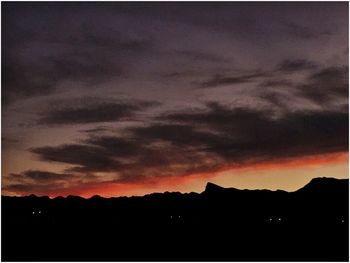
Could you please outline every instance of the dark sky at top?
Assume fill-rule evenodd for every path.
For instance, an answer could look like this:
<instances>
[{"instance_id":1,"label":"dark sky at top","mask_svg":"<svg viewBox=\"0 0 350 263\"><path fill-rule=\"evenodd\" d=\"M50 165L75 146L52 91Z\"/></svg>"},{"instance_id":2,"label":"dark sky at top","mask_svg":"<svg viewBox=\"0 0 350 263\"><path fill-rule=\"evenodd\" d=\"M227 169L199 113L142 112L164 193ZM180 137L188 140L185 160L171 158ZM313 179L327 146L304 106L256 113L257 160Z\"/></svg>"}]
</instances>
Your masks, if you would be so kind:
<instances>
[{"instance_id":1,"label":"dark sky at top","mask_svg":"<svg viewBox=\"0 0 350 263\"><path fill-rule=\"evenodd\" d=\"M2 139L3 189L8 193L53 193L79 185L101 183L136 183L168 177L180 177L195 173L212 172L230 165L247 165L265 162L348 151L348 2L202 2L138 2L75 2L46 3L2 2Z\"/></svg>"}]
</instances>

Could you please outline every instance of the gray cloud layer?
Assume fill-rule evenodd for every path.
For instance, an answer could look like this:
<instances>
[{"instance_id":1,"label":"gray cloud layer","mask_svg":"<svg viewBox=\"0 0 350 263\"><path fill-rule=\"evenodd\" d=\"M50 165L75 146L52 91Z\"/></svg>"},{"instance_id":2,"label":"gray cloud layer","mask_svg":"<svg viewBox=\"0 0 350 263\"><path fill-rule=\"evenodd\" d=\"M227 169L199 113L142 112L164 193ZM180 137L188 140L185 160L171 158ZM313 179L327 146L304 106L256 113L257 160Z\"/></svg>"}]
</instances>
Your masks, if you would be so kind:
<instances>
[{"instance_id":1,"label":"gray cloud layer","mask_svg":"<svg viewBox=\"0 0 350 263\"><path fill-rule=\"evenodd\" d=\"M348 2L271 3L240 2L166 3L96 3L8 3L2 5L3 29L2 72L3 138L22 138L16 145L17 150L29 151L41 161L65 164L62 173L45 172L29 167L22 173L7 172L5 189L16 192L28 192L47 188L53 190L81 182L103 180L94 176L99 173L109 173L108 181L131 182L156 177L179 176L196 172L214 171L226 165L252 163L344 151L348 151L348 51L343 52L348 46ZM49 137L64 128L68 139L55 145L42 142L40 137ZM6 148L14 144L7 141ZM132 126L124 123L134 121Z\"/></svg>"},{"instance_id":2,"label":"gray cloud layer","mask_svg":"<svg viewBox=\"0 0 350 263\"><path fill-rule=\"evenodd\" d=\"M116 180L131 181L138 177L179 175L187 173L209 171L226 164L245 164L287 158L293 158L308 155L346 151L348 144L348 112L303 112L289 113L279 118L272 118L271 112L265 112L241 108L231 109L217 103L208 103L206 111L184 112L167 114L160 117L165 123L156 123L143 127L128 128L125 137L109 136L93 136L82 144L70 144L53 147L41 147L32 149L32 153L38 154L42 160L76 165L69 171L90 172L116 172L120 177L116 176Z\"/></svg>"},{"instance_id":3,"label":"gray cloud layer","mask_svg":"<svg viewBox=\"0 0 350 263\"><path fill-rule=\"evenodd\" d=\"M160 103L142 101L125 103L121 102L110 102L105 102L89 103L85 104L76 106L65 106L61 108L50 109L49 111L43 111L40 118L38 122L40 124L53 124L57 125L68 124L83 124L105 122L114 122L127 119L134 117L137 112L144 110L148 108L159 104Z\"/></svg>"}]
</instances>

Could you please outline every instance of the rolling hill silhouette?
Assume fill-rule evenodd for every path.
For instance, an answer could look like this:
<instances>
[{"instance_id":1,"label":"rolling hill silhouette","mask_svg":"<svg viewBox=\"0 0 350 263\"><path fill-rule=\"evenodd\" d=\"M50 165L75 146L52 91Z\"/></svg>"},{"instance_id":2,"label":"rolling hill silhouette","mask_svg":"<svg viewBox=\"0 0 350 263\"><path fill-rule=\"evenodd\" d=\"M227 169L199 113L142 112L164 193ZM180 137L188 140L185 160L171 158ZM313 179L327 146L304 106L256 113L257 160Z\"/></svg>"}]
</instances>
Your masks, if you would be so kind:
<instances>
[{"instance_id":1,"label":"rolling hill silhouette","mask_svg":"<svg viewBox=\"0 0 350 263\"><path fill-rule=\"evenodd\" d=\"M2 196L2 261L9 261L184 261L349 261L349 231L348 226L349 204L349 179L316 178L302 188L294 192L262 190L240 190L233 188L224 188L209 182L202 193L155 193L139 197L104 198L97 196L87 199L75 196L50 198L32 196L22 197L10 197Z\"/></svg>"}]
</instances>

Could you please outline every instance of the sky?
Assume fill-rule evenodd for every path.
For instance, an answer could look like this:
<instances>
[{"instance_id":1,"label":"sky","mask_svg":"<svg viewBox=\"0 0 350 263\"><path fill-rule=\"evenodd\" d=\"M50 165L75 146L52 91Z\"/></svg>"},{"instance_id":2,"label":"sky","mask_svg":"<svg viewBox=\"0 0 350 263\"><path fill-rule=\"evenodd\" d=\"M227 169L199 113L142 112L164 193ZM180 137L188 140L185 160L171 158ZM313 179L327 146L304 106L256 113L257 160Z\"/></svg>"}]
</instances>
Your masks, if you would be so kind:
<instances>
[{"instance_id":1,"label":"sky","mask_svg":"<svg viewBox=\"0 0 350 263\"><path fill-rule=\"evenodd\" d=\"M127 196L169 191L202 192L209 181L225 187L235 187L241 189L281 189L293 192L315 177L348 178L348 131L349 127L348 52L348 2L35 2L2 2L2 86L1 91L2 113L2 194L19 196L32 194L54 196L80 195L87 198L93 195L109 196Z\"/></svg>"}]
</instances>

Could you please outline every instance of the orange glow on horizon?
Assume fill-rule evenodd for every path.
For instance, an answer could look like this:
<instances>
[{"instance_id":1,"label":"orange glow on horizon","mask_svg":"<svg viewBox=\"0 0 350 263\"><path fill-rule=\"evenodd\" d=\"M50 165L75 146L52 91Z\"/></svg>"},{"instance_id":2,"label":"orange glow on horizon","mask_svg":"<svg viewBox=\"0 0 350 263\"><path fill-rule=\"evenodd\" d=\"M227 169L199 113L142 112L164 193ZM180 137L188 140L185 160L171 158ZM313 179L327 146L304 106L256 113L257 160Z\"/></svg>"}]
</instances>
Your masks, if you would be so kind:
<instances>
[{"instance_id":1,"label":"orange glow on horizon","mask_svg":"<svg viewBox=\"0 0 350 263\"><path fill-rule=\"evenodd\" d=\"M287 169L304 168L310 168L341 164L348 164L349 156L349 152L342 152L340 153L336 153L310 156L294 159L274 161L260 163L240 165L235 164L226 166L213 172L205 172L193 174L184 174L180 176L168 177L156 177L150 178L141 182L124 182L126 183L108 181L104 182L88 183L78 186L74 186L60 190L55 193L34 193L38 195L47 195L52 198L58 196L76 195L88 198L94 195L99 195L105 197L132 196L139 196L155 192L178 191L185 185L196 185L200 182L202 187L210 179L213 179L223 172L231 172L242 174L252 172L267 172L282 171ZM204 191L203 187L199 191ZM189 192L188 190L193 191L190 189L185 189Z\"/></svg>"}]
</instances>

